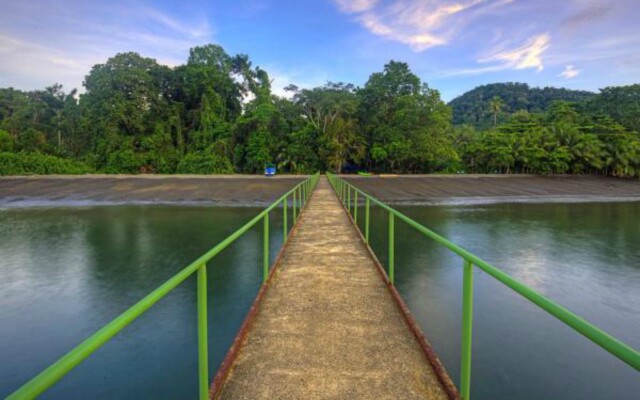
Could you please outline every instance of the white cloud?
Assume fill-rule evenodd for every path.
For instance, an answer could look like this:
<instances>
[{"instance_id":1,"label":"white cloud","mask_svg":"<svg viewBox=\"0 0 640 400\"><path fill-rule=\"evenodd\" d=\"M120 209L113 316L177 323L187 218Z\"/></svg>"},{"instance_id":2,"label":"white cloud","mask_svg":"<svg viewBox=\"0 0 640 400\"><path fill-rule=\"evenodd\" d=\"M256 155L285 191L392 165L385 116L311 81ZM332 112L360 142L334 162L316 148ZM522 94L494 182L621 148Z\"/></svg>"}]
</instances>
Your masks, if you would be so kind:
<instances>
[{"instance_id":1,"label":"white cloud","mask_svg":"<svg viewBox=\"0 0 640 400\"><path fill-rule=\"evenodd\" d=\"M434 46L445 44L446 42L445 38L438 37L426 32L422 33L410 33L386 24L374 13L365 13L358 18L358 19L361 24L371 32L376 35L381 36L409 45L410 48L415 51L422 51Z\"/></svg>"},{"instance_id":2,"label":"white cloud","mask_svg":"<svg viewBox=\"0 0 640 400\"><path fill-rule=\"evenodd\" d=\"M521 69L534 68L541 72L544 68L542 55L550 46L550 36L547 32L531 38L523 45L514 49L506 50L497 50L477 61L481 63L489 63L493 62L506 69Z\"/></svg>"},{"instance_id":3,"label":"white cloud","mask_svg":"<svg viewBox=\"0 0 640 400\"><path fill-rule=\"evenodd\" d=\"M63 51L47 46L42 46L30 43L11 37L0 34L0 56L2 60L0 64L0 76L6 77L9 81L0 86L10 86L27 89L41 88L57 82L63 83L69 91L72 87L80 88L83 76L87 74L92 66L100 60L92 55L78 55L70 56Z\"/></svg>"},{"instance_id":4,"label":"white cloud","mask_svg":"<svg viewBox=\"0 0 640 400\"><path fill-rule=\"evenodd\" d=\"M408 45L413 51L420 52L433 47L449 43L459 30L475 16L512 2L514 0L461 0L454 2L442 0L423 1L411 0L398 0L390 4L383 4L373 0L334 0L342 13L355 14L355 20L370 32L375 35Z\"/></svg>"},{"instance_id":5,"label":"white cloud","mask_svg":"<svg viewBox=\"0 0 640 400\"><path fill-rule=\"evenodd\" d=\"M564 71L558 75L567 79L571 79L577 76L581 73L581 70L575 68L574 65L566 65Z\"/></svg>"},{"instance_id":6,"label":"white cloud","mask_svg":"<svg viewBox=\"0 0 640 400\"><path fill-rule=\"evenodd\" d=\"M119 52L135 51L146 57L152 57L162 64L173 66L186 62L189 48L211 42L214 34L205 15L184 11L180 14L167 14L159 10L129 2L87 5L80 3L73 6L65 7L55 2L9 2L0 14L0 87L11 86L25 90L39 89L57 82L63 84L68 91L74 88L82 90L82 81L93 65L104 62Z\"/></svg>"},{"instance_id":7,"label":"white cloud","mask_svg":"<svg viewBox=\"0 0 640 400\"><path fill-rule=\"evenodd\" d=\"M187 37L190 37L194 39L210 36L212 32L207 21L203 20L194 25L192 21L181 21L173 17L167 15L158 10L150 8L144 8L144 13L148 18L165 26Z\"/></svg>"}]
</instances>

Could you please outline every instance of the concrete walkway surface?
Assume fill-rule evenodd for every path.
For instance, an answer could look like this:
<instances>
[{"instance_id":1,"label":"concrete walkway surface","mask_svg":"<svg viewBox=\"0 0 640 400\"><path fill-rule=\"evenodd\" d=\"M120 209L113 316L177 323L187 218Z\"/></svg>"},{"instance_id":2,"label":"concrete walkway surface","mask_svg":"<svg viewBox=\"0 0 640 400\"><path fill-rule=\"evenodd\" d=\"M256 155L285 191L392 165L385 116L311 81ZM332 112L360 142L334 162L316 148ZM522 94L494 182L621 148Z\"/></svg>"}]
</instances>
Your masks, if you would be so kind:
<instances>
[{"instance_id":1,"label":"concrete walkway surface","mask_svg":"<svg viewBox=\"0 0 640 400\"><path fill-rule=\"evenodd\" d=\"M218 395L222 399L445 399L447 395L376 268L375 264L326 179L322 177L301 217L296 232L291 238L278 268L260 304L254 321Z\"/></svg>"}]
</instances>

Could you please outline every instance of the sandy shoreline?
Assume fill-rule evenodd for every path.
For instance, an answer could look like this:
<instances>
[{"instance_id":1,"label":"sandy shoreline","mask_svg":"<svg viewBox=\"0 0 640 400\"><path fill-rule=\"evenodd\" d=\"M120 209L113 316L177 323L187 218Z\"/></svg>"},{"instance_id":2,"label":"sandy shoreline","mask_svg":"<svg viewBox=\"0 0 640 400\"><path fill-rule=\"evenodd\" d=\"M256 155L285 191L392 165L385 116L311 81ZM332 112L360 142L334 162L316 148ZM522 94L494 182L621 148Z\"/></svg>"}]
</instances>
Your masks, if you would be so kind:
<instances>
[{"instance_id":1,"label":"sandy shoreline","mask_svg":"<svg viewBox=\"0 0 640 400\"><path fill-rule=\"evenodd\" d=\"M266 206L305 177L281 175L269 178L257 175L88 175L77 176L51 175L44 176L0 177L0 208L112 205L121 204L164 204L232 206ZM640 181L593 176L482 175L436 175L384 176L364 177L348 175L344 177L363 190L388 203L399 205L427 205L448 204L453 205L509 203L640 201Z\"/></svg>"}]
</instances>

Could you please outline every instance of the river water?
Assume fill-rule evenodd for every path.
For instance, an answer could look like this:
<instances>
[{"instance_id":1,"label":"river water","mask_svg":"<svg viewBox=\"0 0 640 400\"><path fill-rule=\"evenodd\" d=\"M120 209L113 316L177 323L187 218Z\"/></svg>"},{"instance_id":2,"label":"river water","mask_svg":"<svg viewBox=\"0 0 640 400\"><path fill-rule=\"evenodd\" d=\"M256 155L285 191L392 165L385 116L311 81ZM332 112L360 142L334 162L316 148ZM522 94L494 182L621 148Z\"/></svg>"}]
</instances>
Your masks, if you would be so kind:
<instances>
[{"instance_id":1,"label":"river water","mask_svg":"<svg viewBox=\"0 0 640 400\"><path fill-rule=\"evenodd\" d=\"M95 207L11 209L0 210L0 396L4 397L258 213L256 208L236 208L160 206ZM477 206L404 207L402 211L497 266L636 348L640 347L640 202L583 204L502 204ZM475 399L532 399L555 398L627 399L640 392L639 374L497 282L476 269L472 393ZM49 390L42 398L147 399L196 398L197 386L196 292L194 275ZM461 260L396 221L396 285L455 381L458 377L461 301ZM212 375L221 362L257 292L261 281L262 228L261 223L215 259L209 268L210 366ZM386 259L386 215L375 208L372 213L372 243L383 263ZM282 241L280 213L271 214L271 259Z\"/></svg>"},{"instance_id":2,"label":"river water","mask_svg":"<svg viewBox=\"0 0 640 400\"><path fill-rule=\"evenodd\" d=\"M619 203L541 204L500 204L475 206L399 207L402 212L457 244L467 249L635 348L640 348L640 202ZM476 399L630 399L640 392L640 374L475 267L472 375L472 397ZM396 286L457 384L459 378L462 281L462 259L396 219ZM387 212L373 210L372 246L384 264L387 258Z\"/></svg>"},{"instance_id":3,"label":"river water","mask_svg":"<svg viewBox=\"0 0 640 400\"><path fill-rule=\"evenodd\" d=\"M0 394L2 398L118 315L252 218L262 209L240 208L157 206L118 206L38 209L8 209L0 211L0 341ZM196 281L195 274L65 377L42 397L54 399L88 398L97 399L170 399L197 398L197 356ZM209 295L210 371L215 373L257 293L262 277L262 224L259 224L216 257L208 269ZM272 213L271 228L272 260L282 240L280 213Z\"/></svg>"}]
</instances>

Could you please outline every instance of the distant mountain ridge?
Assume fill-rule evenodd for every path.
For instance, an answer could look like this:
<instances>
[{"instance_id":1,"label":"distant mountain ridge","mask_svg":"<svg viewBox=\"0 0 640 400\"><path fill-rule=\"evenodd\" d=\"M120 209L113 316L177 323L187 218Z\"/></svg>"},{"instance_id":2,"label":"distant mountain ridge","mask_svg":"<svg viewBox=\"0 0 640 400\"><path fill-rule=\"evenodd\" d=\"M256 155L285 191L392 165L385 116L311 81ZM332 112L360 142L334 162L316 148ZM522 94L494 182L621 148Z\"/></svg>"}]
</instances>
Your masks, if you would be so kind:
<instances>
[{"instance_id":1,"label":"distant mountain ridge","mask_svg":"<svg viewBox=\"0 0 640 400\"><path fill-rule=\"evenodd\" d=\"M491 100L497 96L503 101L502 111L498 115L498 121L505 121L511 113L521 110L525 110L529 112L544 112L553 101L560 100L575 102L582 102L593 98L598 95L593 92L552 87L531 87L525 83L509 82L511 83L496 83L479 86L450 101L448 105L452 107L454 124L468 124L480 129L485 129L493 125L493 113L490 106Z\"/></svg>"}]
</instances>

